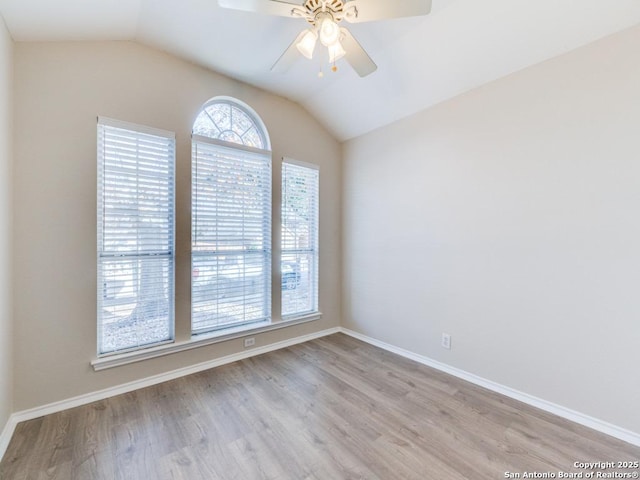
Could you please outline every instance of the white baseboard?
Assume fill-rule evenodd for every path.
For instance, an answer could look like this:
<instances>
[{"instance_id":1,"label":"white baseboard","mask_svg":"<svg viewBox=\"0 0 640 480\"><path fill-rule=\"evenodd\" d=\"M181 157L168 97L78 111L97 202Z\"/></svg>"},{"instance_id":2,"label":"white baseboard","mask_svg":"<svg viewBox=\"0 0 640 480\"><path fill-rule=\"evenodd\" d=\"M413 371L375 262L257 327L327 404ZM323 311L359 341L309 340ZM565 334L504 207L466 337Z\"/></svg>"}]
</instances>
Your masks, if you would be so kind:
<instances>
[{"instance_id":1,"label":"white baseboard","mask_svg":"<svg viewBox=\"0 0 640 480\"><path fill-rule=\"evenodd\" d=\"M9 444L11 438L18 423L104 399L171 380L259 355L336 333L340 331L339 327L332 328L282 341L244 351L157 375L117 386L78 396L41 406L13 413L10 417L0 436L0 461L4 455Z\"/></svg>"},{"instance_id":2,"label":"white baseboard","mask_svg":"<svg viewBox=\"0 0 640 480\"><path fill-rule=\"evenodd\" d=\"M12 414L9 418L4 428L0 434L0 460L2 460L14 431L17 424Z\"/></svg>"},{"instance_id":3,"label":"white baseboard","mask_svg":"<svg viewBox=\"0 0 640 480\"><path fill-rule=\"evenodd\" d=\"M465 371L445 364L429 358L389 344L348 329L340 327L340 332L370 344L446 373L540 409L576 423L627 442L636 446L640 446L640 434L562 406L486 379Z\"/></svg>"}]
</instances>

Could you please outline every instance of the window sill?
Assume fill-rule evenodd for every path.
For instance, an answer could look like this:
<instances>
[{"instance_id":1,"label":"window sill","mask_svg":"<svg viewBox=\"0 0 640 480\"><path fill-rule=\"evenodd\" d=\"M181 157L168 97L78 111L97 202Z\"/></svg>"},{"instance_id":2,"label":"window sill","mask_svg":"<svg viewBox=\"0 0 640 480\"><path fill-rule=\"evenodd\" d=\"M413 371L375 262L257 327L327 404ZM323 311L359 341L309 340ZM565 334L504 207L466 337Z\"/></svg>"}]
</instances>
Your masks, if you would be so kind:
<instances>
[{"instance_id":1,"label":"window sill","mask_svg":"<svg viewBox=\"0 0 640 480\"><path fill-rule=\"evenodd\" d=\"M90 362L95 372L163 356L235 339L309 322L322 318L322 312L318 312L299 317L289 318L275 322L263 322L255 324L245 325L234 328L226 329L211 333L192 336L189 340L152 347L136 351L99 358Z\"/></svg>"}]
</instances>

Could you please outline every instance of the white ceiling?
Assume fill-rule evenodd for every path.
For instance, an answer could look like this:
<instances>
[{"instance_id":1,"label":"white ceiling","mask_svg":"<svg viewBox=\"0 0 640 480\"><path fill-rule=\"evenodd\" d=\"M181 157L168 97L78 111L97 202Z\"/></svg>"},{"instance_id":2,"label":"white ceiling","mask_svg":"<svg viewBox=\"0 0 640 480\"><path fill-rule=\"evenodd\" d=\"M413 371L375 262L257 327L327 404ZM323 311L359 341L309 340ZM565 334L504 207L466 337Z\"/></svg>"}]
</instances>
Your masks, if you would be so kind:
<instances>
[{"instance_id":1,"label":"white ceiling","mask_svg":"<svg viewBox=\"0 0 640 480\"><path fill-rule=\"evenodd\" d=\"M433 12L427 17L395 19L347 26L378 65L378 71L362 79L342 60L337 73L331 73L326 66L324 78L318 78L320 63L302 58L285 74L272 73L269 68L306 25L303 20L274 17L223 9L213 0L0 0L0 11L15 41L108 40L134 40L166 51L235 78L297 101L313 114L340 140L352 138L387 124L493 80L640 23L640 0L433 0Z\"/></svg>"}]
</instances>

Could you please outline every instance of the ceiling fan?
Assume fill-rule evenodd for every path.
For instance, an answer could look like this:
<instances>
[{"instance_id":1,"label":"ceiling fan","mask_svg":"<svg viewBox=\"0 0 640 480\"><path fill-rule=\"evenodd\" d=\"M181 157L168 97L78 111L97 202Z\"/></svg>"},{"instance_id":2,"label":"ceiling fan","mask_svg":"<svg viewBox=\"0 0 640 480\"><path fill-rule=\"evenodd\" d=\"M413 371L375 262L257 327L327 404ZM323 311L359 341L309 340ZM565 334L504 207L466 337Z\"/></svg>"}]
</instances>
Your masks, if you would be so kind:
<instances>
[{"instance_id":1,"label":"ceiling fan","mask_svg":"<svg viewBox=\"0 0 640 480\"><path fill-rule=\"evenodd\" d=\"M307 58L312 59L318 39L327 49L329 60L333 71L337 70L335 62L343 57L360 76L364 77L374 72L377 66L353 36L347 28L338 26L342 19L353 24L392 18L425 15L431 11L431 0L306 0L302 5L281 0L218 0L219 6L226 8L294 18L301 18L307 21L310 27L302 31L294 41L274 64L270 70L283 72L289 69L301 54Z\"/></svg>"}]
</instances>

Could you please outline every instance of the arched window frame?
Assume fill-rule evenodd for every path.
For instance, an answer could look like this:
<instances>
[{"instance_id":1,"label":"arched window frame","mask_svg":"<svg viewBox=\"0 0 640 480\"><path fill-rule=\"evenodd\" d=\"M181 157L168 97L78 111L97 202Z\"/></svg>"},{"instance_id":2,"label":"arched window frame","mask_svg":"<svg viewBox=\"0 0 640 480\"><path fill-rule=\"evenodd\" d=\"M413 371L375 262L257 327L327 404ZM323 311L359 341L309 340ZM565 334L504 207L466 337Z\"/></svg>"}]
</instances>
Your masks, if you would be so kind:
<instances>
[{"instance_id":1,"label":"arched window frame","mask_svg":"<svg viewBox=\"0 0 640 480\"><path fill-rule=\"evenodd\" d=\"M257 113L245 103L237 99L226 96L219 96L213 98L204 104L194 122L192 133L198 136L235 144L266 151L271 151L270 139L265 125ZM257 145L245 139L245 135L249 132L251 128L241 128L235 129L234 121L239 119L233 116L234 112L240 113L251 123L257 134L260 139L260 144ZM220 124L215 117L211 114L210 110L215 106L222 107L228 107L230 110L230 123L229 127ZM207 117L212 125L218 130L218 134L210 135L206 134L203 130L196 131L198 123L203 119ZM230 131L234 133L243 141L239 142L228 139L224 134ZM244 131L241 135L237 130Z\"/></svg>"}]
</instances>

